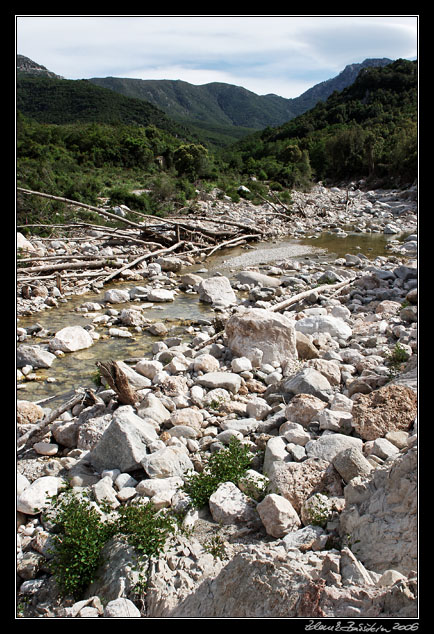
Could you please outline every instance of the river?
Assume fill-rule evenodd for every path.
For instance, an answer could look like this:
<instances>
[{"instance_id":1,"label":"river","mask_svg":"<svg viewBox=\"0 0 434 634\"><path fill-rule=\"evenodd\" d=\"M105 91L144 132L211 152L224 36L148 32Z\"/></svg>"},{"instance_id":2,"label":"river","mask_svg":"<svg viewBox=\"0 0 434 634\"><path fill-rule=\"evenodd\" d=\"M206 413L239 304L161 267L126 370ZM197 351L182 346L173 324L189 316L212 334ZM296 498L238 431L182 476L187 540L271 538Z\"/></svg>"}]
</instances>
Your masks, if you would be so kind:
<instances>
[{"instance_id":1,"label":"river","mask_svg":"<svg viewBox=\"0 0 434 634\"><path fill-rule=\"evenodd\" d=\"M218 271L231 279L237 271L252 266L270 265L281 260L292 259L296 262L303 262L307 258L322 262L329 262L348 253L363 254L372 259L380 255L388 255L387 244L391 238L381 233L364 234L360 233L349 233L344 239L331 232L327 232L313 238L276 240L221 251L204 262L187 268L186 272L199 272L204 277L213 275ZM103 328L100 338L89 348L57 358L49 369L37 369L37 380L19 382L17 394L19 399L37 402L44 401L47 407L54 407L64 402L68 394L76 387L95 387L96 361L104 361L109 359L120 360L148 355L154 342L161 339L146 332L134 332L131 338L110 337ZM210 305L199 302L197 294L179 292L174 302L155 305L145 310L145 316L150 320L163 321L170 330L169 336L182 336L184 341L190 341L196 333L186 333L186 326L199 324L204 320L211 320L217 315ZM53 333L68 325L88 325L90 321L86 314L74 310L85 302L103 302L105 291L111 288L132 288L141 282L124 281L108 284L98 293L90 293L69 298L67 302L28 317L20 317L18 325L24 329L38 324ZM25 342L32 345L47 343L47 338L33 337ZM122 305L113 308L126 308Z\"/></svg>"}]
</instances>

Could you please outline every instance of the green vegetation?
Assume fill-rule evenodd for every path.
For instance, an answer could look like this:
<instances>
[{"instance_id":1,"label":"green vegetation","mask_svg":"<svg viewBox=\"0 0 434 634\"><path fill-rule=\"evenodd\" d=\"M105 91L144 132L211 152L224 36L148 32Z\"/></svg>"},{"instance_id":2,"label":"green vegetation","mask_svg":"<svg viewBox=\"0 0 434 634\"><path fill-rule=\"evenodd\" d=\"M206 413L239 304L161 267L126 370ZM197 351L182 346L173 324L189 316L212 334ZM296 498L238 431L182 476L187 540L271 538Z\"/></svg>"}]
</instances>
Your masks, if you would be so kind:
<instances>
[{"instance_id":1,"label":"green vegetation","mask_svg":"<svg viewBox=\"0 0 434 634\"><path fill-rule=\"evenodd\" d=\"M186 477L184 485L184 489L189 496L194 507L200 508L207 504L211 495L216 491L220 484L227 482L233 482L235 485L244 476L252 461L253 457L247 446L243 446L241 442L234 436L230 441L228 447L212 454L210 458L202 471Z\"/></svg>"},{"instance_id":2,"label":"green vegetation","mask_svg":"<svg viewBox=\"0 0 434 634\"><path fill-rule=\"evenodd\" d=\"M226 110L233 110L233 119L214 128L214 140L209 136L210 128L196 121L194 130L172 120L160 110L143 100L120 94L87 81L73 81L41 77L19 77L17 84L17 186L55 195L97 206L106 198L111 205L125 204L133 210L163 216L193 204L197 190L209 191L216 187L236 202L242 196L254 204L262 203L274 190L284 204L290 203L290 190L294 188L308 191L314 182L321 180L327 185L361 179L369 186L404 186L412 183L417 176L417 63L398 59L388 66L365 68L351 85L340 92L336 91L312 109L276 128L270 127L254 132L229 145L220 138L221 125L232 128L235 120L241 135L248 129L240 125L248 120L235 119L235 112L241 109L246 91L235 98L228 90ZM18 225L72 222L78 218L96 223L101 221L93 211L73 210L62 203L19 194L17 202ZM221 95L221 86L208 84L207 97ZM250 192L239 192L239 185L246 185Z\"/></svg>"},{"instance_id":3,"label":"green vegetation","mask_svg":"<svg viewBox=\"0 0 434 634\"><path fill-rule=\"evenodd\" d=\"M234 146L226 156L226 161L237 161L238 165L243 165L242 172L276 180L286 187L301 187L308 184L311 179L332 182L362 178L371 180L380 179L386 184L409 184L417 177L417 63L399 59L390 65L380 68L367 68L362 70L354 83L340 92L335 92L324 102L320 102L312 109L278 128L268 128L244 139Z\"/></svg>"},{"instance_id":4,"label":"green vegetation","mask_svg":"<svg viewBox=\"0 0 434 634\"><path fill-rule=\"evenodd\" d=\"M119 511L111 511L109 507L101 509L110 512L104 519L100 511L88 500L69 489L52 500L53 504L52 509L56 532L52 549L51 569L62 595L68 595L79 598L94 579L97 568L101 561L101 551L106 542L114 536L124 536L133 547L137 555L139 567L143 570L147 563L160 554L167 540L175 531L178 524L176 517L165 509L158 510L151 502L143 503L138 502L127 506L122 506Z\"/></svg>"},{"instance_id":5,"label":"green vegetation","mask_svg":"<svg viewBox=\"0 0 434 634\"><path fill-rule=\"evenodd\" d=\"M100 553L103 546L114 533L114 525L109 522L103 523L99 512L85 499L81 499L68 490L54 500L54 505L56 532L52 549L53 558L51 562L51 568L61 593L65 595L80 596L89 584L93 581L94 575L100 560Z\"/></svg>"},{"instance_id":6,"label":"green vegetation","mask_svg":"<svg viewBox=\"0 0 434 634\"><path fill-rule=\"evenodd\" d=\"M389 354L387 358L386 363L389 368L389 377L391 380L397 376L402 370L405 363L409 358L409 354L401 344L398 341L393 349Z\"/></svg>"},{"instance_id":7,"label":"green vegetation","mask_svg":"<svg viewBox=\"0 0 434 634\"><path fill-rule=\"evenodd\" d=\"M101 551L108 540L116 536L126 539L136 552L138 568L141 572L141 584L146 582L146 568L149 563L160 555L167 541L175 532L179 526L179 517L168 509L157 509L152 502L145 503L138 501L115 510L111 509L109 505L99 507L87 497L69 488L51 499L52 505L47 513L54 526L53 543L51 547L51 571L55 578L61 594L80 598L85 590L94 579L97 569L101 562ZM193 506L200 507L208 503L209 498L221 483L228 481L236 483L245 475L253 457L248 448L234 437L226 448L212 455L203 471L186 477L184 489L190 497ZM220 538L216 537L208 545L209 551L217 556L223 557L224 551Z\"/></svg>"},{"instance_id":8,"label":"green vegetation","mask_svg":"<svg viewBox=\"0 0 434 634\"><path fill-rule=\"evenodd\" d=\"M139 99L129 98L93 84L87 80L69 80L44 77L24 76L20 74L17 79L16 101L18 110L28 117L32 118L42 123L49 123L61 125L71 123L95 122L99 123L149 126L153 125L173 135L180 134L188 136L188 131L165 115L163 111L149 103Z\"/></svg>"}]
</instances>

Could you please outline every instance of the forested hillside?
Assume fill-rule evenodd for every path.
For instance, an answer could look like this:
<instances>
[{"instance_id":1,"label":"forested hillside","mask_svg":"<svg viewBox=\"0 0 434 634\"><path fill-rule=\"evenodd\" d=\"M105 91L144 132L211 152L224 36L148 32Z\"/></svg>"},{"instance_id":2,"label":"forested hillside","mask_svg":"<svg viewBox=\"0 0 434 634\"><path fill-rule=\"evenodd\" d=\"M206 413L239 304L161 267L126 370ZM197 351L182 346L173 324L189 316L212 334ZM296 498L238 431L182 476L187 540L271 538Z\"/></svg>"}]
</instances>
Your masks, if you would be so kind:
<instances>
[{"instance_id":1,"label":"forested hillside","mask_svg":"<svg viewBox=\"0 0 434 634\"><path fill-rule=\"evenodd\" d=\"M151 103L162 110L170 117L189 126L194 126L195 130L203 142L224 146L254 131L270 126L281 125L315 106L318 101L323 101L335 90L341 90L354 82L360 70L367 67L380 67L392 62L388 58L374 59L348 65L335 77L317 84L296 98L285 98L274 94L258 95L242 87L219 82L195 85L179 80L153 80L115 77L93 78L88 80L96 85L107 88L125 96L141 99Z\"/></svg>"},{"instance_id":2,"label":"forested hillside","mask_svg":"<svg viewBox=\"0 0 434 634\"><path fill-rule=\"evenodd\" d=\"M69 80L40 76L27 75L20 73L17 78L17 87L16 94L17 108L21 113L42 123L61 124L91 122L114 124L141 125L153 125L174 135L178 134L189 135L188 131L177 124L162 111L151 104L140 99L128 98L107 89L95 85L86 80Z\"/></svg>"},{"instance_id":3,"label":"forested hillside","mask_svg":"<svg viewBox=\"0 0 434 634\"><path fill-rule=\"evenodd\" d=\"M241 141L225 153L225 160L245 174L255 175L262 179L273 179L288 187L305 186L312 180L322 180L335 181L358 178L382 179L390 183L410 183L417 177L417 63L405 60L399 60L382 68L369 68L362 70L355 82L341 92L335 92L324 102L319 102L313 109L277 128L268 128Z\"/></svg>"},{"instance_id":4,"label":"forested hillside","mask_svg":"<svg viewBox=\"0 0 434 634\"><path fill-rule=\"evenodd\" d=\"M197 188L211 189L216 186L235 199L239 197L238 186L243 183L252 191L240 194L254 199L256 194L266 195L268 187L282 191L297 188L309 190L313 182L321 180L329 184L361 179L384 186L410 185L417 176L417 62L398 60L386 67L364 69L353 84L340 92L336 92L309 111L277 128L269 127L248 136L227 148L205 147L197 138L150 104L140 100L123 96L85 81L72 81L47 78L19 78L17 95L17 185L93 204L102 196L109 198L113 204L125 203L133 209L162 214L177 210L195 197ZM30 210L29 201L19 200L18 211L28 219L33 215L40 221L54 212L55 206L40 202Z\"/></svg>"}]
</instances>

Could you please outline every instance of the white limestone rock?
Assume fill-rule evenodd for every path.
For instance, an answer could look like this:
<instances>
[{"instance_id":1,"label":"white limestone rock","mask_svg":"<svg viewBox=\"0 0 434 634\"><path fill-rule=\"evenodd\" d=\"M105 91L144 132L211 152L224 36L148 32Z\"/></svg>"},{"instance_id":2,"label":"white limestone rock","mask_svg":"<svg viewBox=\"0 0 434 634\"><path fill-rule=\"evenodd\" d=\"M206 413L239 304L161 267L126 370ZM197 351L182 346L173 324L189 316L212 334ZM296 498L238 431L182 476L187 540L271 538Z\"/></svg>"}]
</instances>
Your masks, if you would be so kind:
<instances>
[{"instance_id":1,"label":"white limestone rock","mask_svg":"<svg viewBox=\"0 0 434 634\"><path fill-rule=\"evenodd\" d=\"M167 446L144 456L141 461L141 465L150 478L166 478L174 476L181 476L187 472L194 470L194 466L189 457L187 449L177 446Z\"/></svg>"},{"instance_id":2,"label":"white limestone rock","mask_svg":"<svg viewBox=\"0 0 434 634\"><path fill-rule=\"evenodd\" d=\"M226 482L221 484L215 492L211 496L209 500L209 508L214 521L220 524L234 524L248 522L256 518L256 514L253 506L249 499L236 485L231 482Z\"/></svg>"},{"instance_id":3,"label":"white limestone rock","mask_svg":"<svg viewBox=\"0 0 434 634\"><path fill-rule=\"evenodd\" d=\"M291 503L284 497L276 494L270 493L257 505L257 510L262 522L264 525L267 533L277 538L281 538L289 532L295 530L301 526L301 521Z\"/></svg>"},{"instance_id":4,"label":"white limestone rock","mask_svg":"<svg viewBox=\"0 0 434 634\"><path fill-rule=\"evenodd\" d=\"M297 359L296 337L293 322L282 315L272 311L260 308L251 308L237 312L226 322L225 331L227 338L228 345L233 355L248 358L254 367L258 362L258 350L262 352L262 363L272 364L275 368L290 359Z\"/></svg>"},{"instance_id":5,"label":"white limestone rock","mask_svg":"<svg viewBox=\"0 0 434 634\"><path fill-rule=\"evenodd\" d=\"M101 472L106 469L118 468L122 472L127 472L139 468L142 460L147 450L147 446L159 438L154 426L136 414L131 406L127 405L117 409L110 424L104 432L96 446L90 451L89 458L91 463L97 471Z\"/></svg>"},{"instance_id":6,"label":"white limestone rock","mask_svg":"<svg viewBox=\"0 0 434 634\"><path fill-rule=\"evenodd\" d=\"M203 279L197 286L200 301L212 304L216 306L226 307L234 305L237 303L237 298L228 278L224 276L215 276L207 279Z\"/></svg>"},{"instance_id":7,"label":"white limestone rock","mask_svg":"<svg viewBox=\"0 0 434 634\"><path fill-rule=\"evenodd\" d=\"M50 505L50 497L56 495L61 487L65 485L63 478L52 476L41 476L24 489L17 499L17 510L28 515L37 515Z\"/></svg>"},{"instance_id":8,"label":"white limestone rock","mask_svg":"<svg viewBox=\"0 0 434 634\"><path fill-rule=\"evenodd\" d=\"M88 348L93 345L94 340L87 330L80 326L68 326L55 333L54 338L50 341L49 346L52 351L73 352L79 350Z\"/></svg>"}]
</instances>

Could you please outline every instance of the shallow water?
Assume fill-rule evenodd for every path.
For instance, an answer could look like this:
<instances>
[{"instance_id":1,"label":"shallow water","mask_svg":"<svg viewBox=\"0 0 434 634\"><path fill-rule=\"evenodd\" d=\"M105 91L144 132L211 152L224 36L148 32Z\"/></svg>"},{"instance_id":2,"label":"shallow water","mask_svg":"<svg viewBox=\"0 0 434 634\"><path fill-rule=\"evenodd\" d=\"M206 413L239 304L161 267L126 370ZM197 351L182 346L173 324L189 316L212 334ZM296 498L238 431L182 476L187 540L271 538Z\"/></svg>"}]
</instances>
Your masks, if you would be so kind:
<instances>
[{"instance_id":1,"label":"shallow water","mask_svg":"<svg viewBox=\"0 0 434 634\"><path fill-rule=\"evenodd\" d=\"M201 271L202 277L208 277L220 272L230 278L238 271L251 266L269 265L289 258L299 262L308 259L333 261L337 257L343 257L346 253L363 254L372 259L379 255L387 255L386 244L392 238L381 234L350 233L344 239L331 232L326 232L315 238L276 240L221 251L204 262L187 268L185 272ZM37 402L48 398L47 407L54 407L64 402L67 394L77 387L95 388L96 361L119 360L149 355L153 343L162 337L143 332L139 333L130 328L131 338L110 337L107 328L103 326L99 331L101 338L90 348L73 353L67 353L53 362L51 368L37 370L38 381L23 382L17 393L19 399ZM182 336L184 341L190 341L194 335L185 333L185 326L202 319L212 320L216 315L210 305L200 302L197 295L179 292L174 302L163 303L144 310L144 316L153 321L163 321L169 329L169 336ZM134 281L108 283L99 293L89 293L69 298L68 302L28 317L20 317L18 325L25 328L39 323L45 329L53 333L68 325L88 325L92 321L85 313L75 312L75 308L88 301L103 302L105 291L111 288L131 288L142 283ZM31 337L25 344L43 344L48 338ZM47 377L57 378L55 383L46 382ZM117 309L125 308L127 304L110 306ZM103 309L95 314L104 314Z\"/></svg>"}]
</instances>

